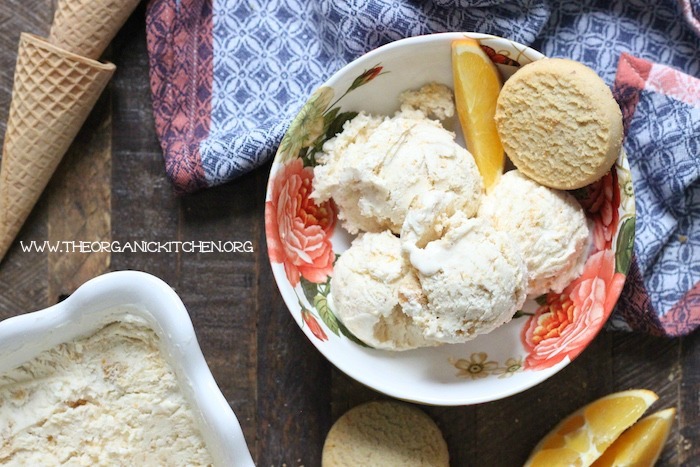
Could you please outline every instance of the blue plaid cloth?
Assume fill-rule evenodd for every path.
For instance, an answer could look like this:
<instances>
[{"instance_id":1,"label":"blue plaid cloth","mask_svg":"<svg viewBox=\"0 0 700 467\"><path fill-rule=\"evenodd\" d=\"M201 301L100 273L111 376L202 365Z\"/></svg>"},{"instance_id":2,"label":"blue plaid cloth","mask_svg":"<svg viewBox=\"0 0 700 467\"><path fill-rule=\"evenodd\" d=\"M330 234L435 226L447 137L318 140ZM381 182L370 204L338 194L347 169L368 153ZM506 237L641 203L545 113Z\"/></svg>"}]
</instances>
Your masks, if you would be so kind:
<instances>
[{"instance_id":1,"label":"blue plaid cloth","mask_svg":"<svg viewBox=\"0 0 700 467\"><path fill-rule=\"evenodd\" d=\"M154 112L169 175L179 190L192 191L227 182L263 164L273 155L287 127L311 92L342 66L373 48L406 37L445 31L474 31L502 36L530 46L551 57L567 57L587 64L612 87L623 55L675 69L690 79L700 77L700 0L311 0L151 0L147 24ZM700 302L691 291L700 288L700 241L696 222L698 214L697 175L699 163L698 110L690 100L645 86L643 82L627 117L628 131L625 141L637 190L638 236L635 245L636 258L628 282L647 294L627 291L612 322L619 326L670 334L689 333L700 321ZM687 326L671 331L661 321L682 300L696 304L679 312ZM635 323L634 313L643 308L656 321L654 325ZM666 170L681 162L684 170Z\"/></svg>"}]
</instances>

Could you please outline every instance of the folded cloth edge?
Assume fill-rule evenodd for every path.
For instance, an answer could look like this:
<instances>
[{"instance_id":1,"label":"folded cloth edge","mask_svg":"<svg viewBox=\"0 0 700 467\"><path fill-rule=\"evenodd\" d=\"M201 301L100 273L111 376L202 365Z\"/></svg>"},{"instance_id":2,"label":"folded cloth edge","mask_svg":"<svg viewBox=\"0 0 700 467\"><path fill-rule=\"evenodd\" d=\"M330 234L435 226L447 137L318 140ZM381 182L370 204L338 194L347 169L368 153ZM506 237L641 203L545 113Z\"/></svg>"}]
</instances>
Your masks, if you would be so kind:
<instances>
[{"instance_id":1,"label":"folded cloth edge","mask_svg":"<svg viewBox=\"0 0 700 467\"><path fill-rule=\"evenodd\" d=\"M165 158L166 171L178 193L193 192L208 186L201 163L200 144L208 135L211 121L211 84L213 77L213 57L211 40L213 23L212 5L210 0L152 0L148 6L146 25L147 41L149 52L149 71L153 110L156 128L163 152L169 156Z\"/></svg>"},{"instance_id":2,"label":"folded cloth edge","mask_svg":"<svg viewBox=\"0 0 700 467\"><path fill-rule=\"evenodd\" d=\"M634 330L672 337L688 334L700 326L700 281L691 287L678 302L662 314L655 309L645 285L635 255L631 263L626 283L615 310L616 314L620 317ZM620 57L613 92L622 110L626 137L642 91L646 88L654 65L668 68L668 73L682 74L680 71L642 59L624 52ZM665 93L671 98L681 98L695 104L692 96L678 96L673 91ZM662 92L656 86L652 83L652 92Z\"/></svg>"}]
</instances>

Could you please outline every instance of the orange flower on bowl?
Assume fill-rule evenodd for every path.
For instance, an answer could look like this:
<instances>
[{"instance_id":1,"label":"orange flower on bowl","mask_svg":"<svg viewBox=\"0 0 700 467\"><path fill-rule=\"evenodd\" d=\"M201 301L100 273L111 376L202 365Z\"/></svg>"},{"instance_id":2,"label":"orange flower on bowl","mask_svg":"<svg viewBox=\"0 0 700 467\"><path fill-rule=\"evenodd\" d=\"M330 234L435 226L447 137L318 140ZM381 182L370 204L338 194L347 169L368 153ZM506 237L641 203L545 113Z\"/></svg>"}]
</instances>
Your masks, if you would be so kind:
<instances>
[{"instance_id":1,"label":"orange flower on bowl","mask_svg":"<svg viewBox=\"0 0 700 467\"><path fill-rule=\"evenodd\" d=\"M588 186L584 198L580 200L582 206L590 218L594 221L593 232L593 241L596 251L612 248L612 239L618 228L619 219L620 191L617 174L617 170L611 170L609 173L596 182Z\"/></svg>"},{"instance_id":2,"label":"orange flower on bowl","mask_svg":"<svg viewBox=\"0 0 700 467\"><path fill-rule=\"evenodd\" d=\"M287 277L292 287L296 286L302 277L313 283L324 283L331 274L335 257L330 240L335 224L336 208L332 202L325 202L318 205L309 197L312 191L313 171L312 167L304 167L301 159L295 159L282 166L271 181L270 199L266 202L265 225L269 255L272 263L282 263Z\"/></svg>"},{"instance_id":3,"label":"orange flower on bowl","mask_svg":"<svg viewBox=\"0 0 700 467\"><path fill-rule=\"evenodd\" d=\"M302 318L304 322L309 328L313 335L322 341L327 341L328 337L316 319L310 311L302 308Z\"/></svg>"},{"instance_id":4,"label":"orange flower on bowl","mask_svg":"<svg viewBox=\"0 0 700 467\"><path fill-rule=\"evenodd\" d=\"M568 358L572 360L585 348L598 332L611 312L624 284L625 276L620 273L615 273L615 258L612 251L604 250L593 254L587 261L583 274L569 285L561 294L550 293L545 304L540 307L528 320L521 333L521 339L528 354L523 365L526 369L537 370L549 368Z\"/></svg>"}]
</instances>

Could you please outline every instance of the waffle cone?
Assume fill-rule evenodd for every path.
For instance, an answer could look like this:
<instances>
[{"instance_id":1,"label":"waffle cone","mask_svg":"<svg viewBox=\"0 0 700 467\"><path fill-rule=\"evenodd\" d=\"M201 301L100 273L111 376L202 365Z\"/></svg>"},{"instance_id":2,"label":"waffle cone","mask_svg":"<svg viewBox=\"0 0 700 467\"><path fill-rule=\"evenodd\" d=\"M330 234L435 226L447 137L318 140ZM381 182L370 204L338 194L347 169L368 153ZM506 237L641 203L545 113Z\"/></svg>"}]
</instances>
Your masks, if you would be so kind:
<instances>
[{"instance_id":1,"label":"waffle cone","mask_svg":"<svg viewBox=\"0 0 700 467\"><path fill-rule=\"evenodd\" d=\"M140 0L58 0L57 8L49 35L49 41L53 44L79 55L94 59L98 58L128 18L138 4Z\"/></svg>"},{"instance_id":2,"label":"waffle cone","mask_svg":"<svg viewBox=\"0 0 700 467\"><path fill-rule=\"evenodd\" d=\"M45 39L23 32L20 41L11 102L3 149L2 164L0 168L0 259L1 261L48 182L115 70L115 66L83 58L49 44Z\"/></svg>"}]
</instances>

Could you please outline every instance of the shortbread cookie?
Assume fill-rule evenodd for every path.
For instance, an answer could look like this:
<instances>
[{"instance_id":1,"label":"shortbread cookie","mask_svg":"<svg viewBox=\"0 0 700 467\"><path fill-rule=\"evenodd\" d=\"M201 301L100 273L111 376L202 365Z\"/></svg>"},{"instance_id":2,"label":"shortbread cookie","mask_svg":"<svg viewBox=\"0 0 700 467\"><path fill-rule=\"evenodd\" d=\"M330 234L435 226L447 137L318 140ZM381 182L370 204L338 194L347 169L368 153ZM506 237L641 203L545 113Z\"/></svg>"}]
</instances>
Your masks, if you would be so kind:
<instances>
[{"instance_id":1,"label":"shortbread cookie","mask_svg":"<svg viewBox=\"0 0 700 467\"><path fill-rule=\"evenodd\" d=\"M440 430L431 418L419 409L407 404L392 401L368 402L352 409L338 419L329 432L323 448L322 467L390 467L394 466L401 467L409 466L420 467L449 467L449 456L447 446Z\"/></svg>"},{"instance_id":2,"label":"shortbread cookie","mask_svg":"<svg viewBox=\"0 0 700 467\"><path fill-rule=\"evenodd\" d=\"M521 172L543 185L558 189L575 189L587 185L600 178L610 169L620 152L623 134L622 114L609 88L596 72L581 63L566 59L551 58L539 60L522 67L504 85L499 96L495 116L498 132L508 157Z\"/></svg>"}]
</instances>

